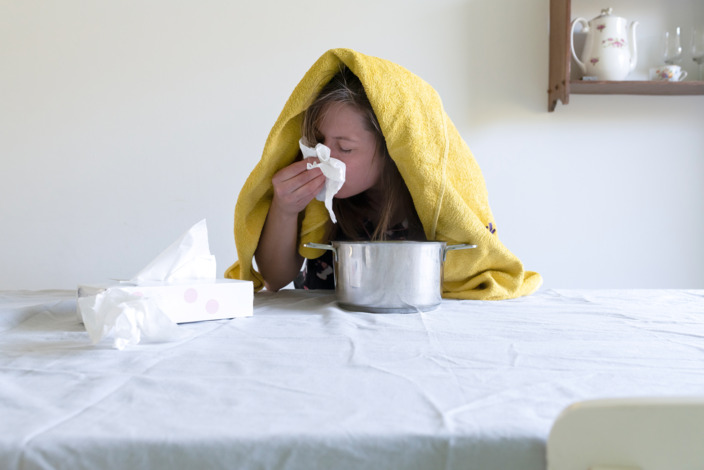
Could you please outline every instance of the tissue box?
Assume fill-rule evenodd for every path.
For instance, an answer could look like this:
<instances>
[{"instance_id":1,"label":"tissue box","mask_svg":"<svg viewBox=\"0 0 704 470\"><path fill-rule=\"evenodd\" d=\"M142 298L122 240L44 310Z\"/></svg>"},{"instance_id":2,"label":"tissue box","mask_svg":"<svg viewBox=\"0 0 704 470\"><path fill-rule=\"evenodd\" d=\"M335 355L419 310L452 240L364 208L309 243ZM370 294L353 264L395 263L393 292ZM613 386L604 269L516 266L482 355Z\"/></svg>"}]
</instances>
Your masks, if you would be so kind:
<instances>
[{"instance_id":1,"label":"tissue box","mask_svg":"<svg viewBox=\"0 0 704 470\"><path fill-rule=\"evenodd\" d=\"M151 299L174 323L182 323L253 316L253 283L248 281L225 279L213 279L211 280L191 280L166 283L162 282L119 282L104 284L86 284L78 286L77 294L79 298L97 295L115 290L137 296ZM82 321L83 317L79 302L78 313Z\"/></svg>"}]
</instances>

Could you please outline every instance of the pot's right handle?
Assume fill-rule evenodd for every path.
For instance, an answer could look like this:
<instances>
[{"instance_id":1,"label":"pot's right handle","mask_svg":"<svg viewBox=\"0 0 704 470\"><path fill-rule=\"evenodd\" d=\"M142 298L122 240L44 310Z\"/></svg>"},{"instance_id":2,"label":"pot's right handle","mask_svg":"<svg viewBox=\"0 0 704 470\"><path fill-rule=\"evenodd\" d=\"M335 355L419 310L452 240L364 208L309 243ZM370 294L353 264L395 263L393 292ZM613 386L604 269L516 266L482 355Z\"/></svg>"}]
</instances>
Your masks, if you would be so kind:
<instances>
[{"instance_id":1,"label":"pot's right handle","mask_svg":"<svg viewBox=\"0 0 704 470\"><path fill-rule=\"evenodd\" d=\"M337 262L338 258L337 254L337 250L331 245L316 243L314 243L310 242L312 243L307 243L303 245L304 247L309 248L332 251L334 254L334 261Z\"/></svg>"},{"instance_id":2,"label":"pot's right handle","mask_svg":"<svg viewBox=\"0 0 704 470\"><path fill-rule=\"evenodd\" d=\"M446 258L447 252L454 250L466 249L470 249L477 248L477 245L469 244L458 244L454 245L447 245L444 250L443 255L443 262L444 262Z\"/></svg>"}]
</instances>

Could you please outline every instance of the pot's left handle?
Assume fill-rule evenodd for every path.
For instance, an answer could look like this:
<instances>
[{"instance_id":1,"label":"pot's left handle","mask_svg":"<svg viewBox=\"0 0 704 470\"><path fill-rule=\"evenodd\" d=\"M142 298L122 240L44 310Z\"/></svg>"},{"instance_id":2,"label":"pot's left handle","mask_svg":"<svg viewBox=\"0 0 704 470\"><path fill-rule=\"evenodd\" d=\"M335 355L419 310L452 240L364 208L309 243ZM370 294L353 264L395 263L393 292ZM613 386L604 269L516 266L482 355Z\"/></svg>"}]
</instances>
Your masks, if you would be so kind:
<instances>
[{"instance_id":1,"label":"pot's left handle","mask_svg":"<svg viewBox=\"0 0 704 470\"><path fill-rule=\"evenodd\" d=\"M477 245L467 244L458 244L454 245L449 245L445 247L443 254L443 261L444 263L447 253L448 252L454 250L466 249L470 249L477 248Z\"/></svg>"},{"instance_id":2,"label":"pot's left handle","mask_svg":"<svg viewBox=\"0 0 704 470\"><path fill-rule=\"evenodd\" d=\"M307 248L311 248L315 249L326 250L332 251L334 255L334 260L336 263L338 259L337 254L337 250L331 245L316 243L307 243L303 245L303 246Z\"/></svg>"}]
</instances>

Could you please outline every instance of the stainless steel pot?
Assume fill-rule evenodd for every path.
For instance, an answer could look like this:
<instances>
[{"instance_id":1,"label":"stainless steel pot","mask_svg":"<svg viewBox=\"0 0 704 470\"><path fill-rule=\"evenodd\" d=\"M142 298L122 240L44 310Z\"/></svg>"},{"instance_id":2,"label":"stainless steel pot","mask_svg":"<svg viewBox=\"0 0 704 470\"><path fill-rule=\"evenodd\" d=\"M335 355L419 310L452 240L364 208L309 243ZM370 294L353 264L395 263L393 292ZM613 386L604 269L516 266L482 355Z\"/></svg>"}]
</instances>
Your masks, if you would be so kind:
<instances>
[{"instance_id":1,"label":"stainless steel pot","mask_svg":"<svg viewBox=\"0 0 704 470\"><path fill-rule=\"evenodd\" d=\"M350 310L378 313L408 313L435 309L440 305L443 279L443 265L448 251L460 249L476 248L476 245L463 244L451 245L438 241L378 241L352 242L334 241L329 244L306 243L305 247L333 251L336 293L340 307Z\"/></svg>"}]
</instances>

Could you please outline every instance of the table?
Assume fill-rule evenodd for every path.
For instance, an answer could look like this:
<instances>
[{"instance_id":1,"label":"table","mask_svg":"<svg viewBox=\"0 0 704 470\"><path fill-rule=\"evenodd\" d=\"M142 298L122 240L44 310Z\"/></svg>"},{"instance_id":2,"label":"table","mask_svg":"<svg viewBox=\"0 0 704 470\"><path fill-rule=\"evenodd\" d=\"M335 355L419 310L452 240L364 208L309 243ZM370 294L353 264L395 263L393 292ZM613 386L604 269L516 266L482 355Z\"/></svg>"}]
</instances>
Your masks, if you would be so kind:
<instances>
[{"instance_id":1,"label":"table","mask_svg":"<svg viewBox=\"0 0 704 470\"><path fill-rule=\"evenodd\" d=\"M545 442L556 416L572 402L598 398L656 396L704 396L704 290L542 290L528 297L504 301L444 301L438 311L410 314L375 314L345 311L338 307L333 293L290 290L257 293L253 317L179 325L183 337L168 343L141 344L119 352L108 341L93 346L75 314L75 291L0 291L0 469L132 469L136 468L281 469L460 469L545 470Z\"/></svg>"}]
</instances>

